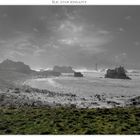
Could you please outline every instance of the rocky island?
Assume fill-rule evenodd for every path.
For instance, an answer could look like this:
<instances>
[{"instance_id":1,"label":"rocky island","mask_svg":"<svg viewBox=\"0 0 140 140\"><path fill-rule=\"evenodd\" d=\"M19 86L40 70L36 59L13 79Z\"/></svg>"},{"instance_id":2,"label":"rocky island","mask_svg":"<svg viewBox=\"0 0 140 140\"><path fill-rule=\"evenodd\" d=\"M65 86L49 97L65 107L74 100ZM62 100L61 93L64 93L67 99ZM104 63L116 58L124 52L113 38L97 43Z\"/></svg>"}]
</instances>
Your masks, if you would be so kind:
<instances>
[{"instance_id":1,"label":"rocky island","mask_svg":"<svg viewBox=\"0 0 140 140\"><path fill-rule=\"evenodd\" d=\"M54 66L53 69L54 72L67 73L74 73L74 71L71 66Z\"/></svg>"},{"instance_id":2,"label":"rocky island","mask_svg":"<svg viewBox=\"0 0 140 140\"><path fill-rule=\"evenodd\" d=\"M105 78L109 78L118 79L132 79L126 75L126 69L125 71L124 67L120 66L121 67L118 67L114 69L108 69L105 75Z\"/></svg>"}]
</instances>

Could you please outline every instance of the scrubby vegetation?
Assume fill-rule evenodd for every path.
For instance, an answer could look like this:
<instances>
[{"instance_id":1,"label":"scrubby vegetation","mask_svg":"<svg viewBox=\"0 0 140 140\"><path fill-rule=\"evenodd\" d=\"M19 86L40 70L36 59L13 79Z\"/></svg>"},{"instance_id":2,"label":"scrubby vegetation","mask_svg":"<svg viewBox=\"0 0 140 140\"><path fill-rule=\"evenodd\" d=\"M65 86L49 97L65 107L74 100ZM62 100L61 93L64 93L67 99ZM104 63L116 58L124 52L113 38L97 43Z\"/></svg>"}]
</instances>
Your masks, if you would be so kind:
<instances>
[{"instance_id":1,"label":"scrubby vegetation","mask_svg":"<svg viewBox=\"0 0 140 140\"><path fill-rule=\"evenodd\" d=\"M133 108L135 107L127 108L122 108L102 109L87 109L65 108L29 108L23 107L25 108L9 108L1 107L0 110L0 134L140 134L140 108Z\"/></svg>"}]
</instances>

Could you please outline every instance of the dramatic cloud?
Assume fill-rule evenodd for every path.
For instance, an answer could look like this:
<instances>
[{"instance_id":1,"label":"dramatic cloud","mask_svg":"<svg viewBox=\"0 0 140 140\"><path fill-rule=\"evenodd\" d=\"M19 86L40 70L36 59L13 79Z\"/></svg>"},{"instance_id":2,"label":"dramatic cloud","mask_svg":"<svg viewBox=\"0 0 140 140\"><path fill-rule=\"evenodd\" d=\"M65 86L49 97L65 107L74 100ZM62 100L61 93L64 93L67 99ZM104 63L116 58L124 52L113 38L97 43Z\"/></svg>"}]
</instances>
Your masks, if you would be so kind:
<instances>
[{"instance_id":1,"label":"dramatic cloud","mask_svg":"<svg viewBox=\"0 0 140 140\"><path fill-rule=\"evenodd\" d=\"M136 15L140 10L139 6L135 7L119 6L112 7L106 6L88 6L90 7L71 6L67 7L63 6L0 6L0 57L1 61L4 59L8 58L19 61L23 61L29 65L34 68L44 67L44 68L52 66L57 64L60 65L71 65L75 67L87 67L94 68L95 63L99 63L101 66L106 67L124 62L131 66L131 63L135 64L136 67L140 67L137 55L140 50L139 46L140 34L138 31L140 22L140 17Z\"/></svg>"}]
</instances>

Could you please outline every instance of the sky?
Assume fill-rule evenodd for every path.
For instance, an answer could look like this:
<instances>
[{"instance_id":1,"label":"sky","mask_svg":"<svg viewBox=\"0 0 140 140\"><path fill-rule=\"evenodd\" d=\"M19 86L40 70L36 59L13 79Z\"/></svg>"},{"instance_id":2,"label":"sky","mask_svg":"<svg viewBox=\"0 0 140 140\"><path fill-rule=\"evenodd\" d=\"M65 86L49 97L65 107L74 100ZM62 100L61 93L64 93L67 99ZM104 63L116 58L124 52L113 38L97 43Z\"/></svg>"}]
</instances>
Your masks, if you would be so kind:
<instances>
[{"instance_id":1,"label":"sky","mask_svg":"<svg viewBox=\"0 0 140 140\"><path fill-rule=\"evenodd\" d=\"M104 68L114 67L117 65L124 65L129 68L136 69L140 69L140 56L139 58L140 50L140 6L0 6L0 62L8 58L15 61L21 61L31 66L31 68L36 69L52 67L55 65L68 66L72 66L75 68L84 68L91 69L95 68L95 64L97 63L99 67Z\"/></svg>"}]
</instances>

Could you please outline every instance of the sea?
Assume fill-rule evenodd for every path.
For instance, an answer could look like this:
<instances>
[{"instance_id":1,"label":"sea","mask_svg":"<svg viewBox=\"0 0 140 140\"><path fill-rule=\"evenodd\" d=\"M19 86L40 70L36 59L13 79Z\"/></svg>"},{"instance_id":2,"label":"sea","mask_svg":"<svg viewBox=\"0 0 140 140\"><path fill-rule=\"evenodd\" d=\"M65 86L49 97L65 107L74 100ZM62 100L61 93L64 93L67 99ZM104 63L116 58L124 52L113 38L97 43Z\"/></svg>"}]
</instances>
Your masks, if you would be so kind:
<instances>
[{"instance_id":1,"label":"sea","mask_svg":"<svg viewBox=\"0 0 140 140\"><path fill-rule=\"evenodd\" d=\"M32 87L42 89L46 89L52 91L64 93L72 93L77 95L78 96L86 98L89 98L96 95L103 95L109 98L121 97L125 97L140 96L140 71L138 70L128 70L128 71L127 75L132 79L130 80L116 79L104 78L105 72L99 71L90 71L82 72L84 76L85 77L74 77L71 75L64 75L57 77L52 77L36 79L32 79L27 82L28 85Z\"/></svg>"}]
</instances>

